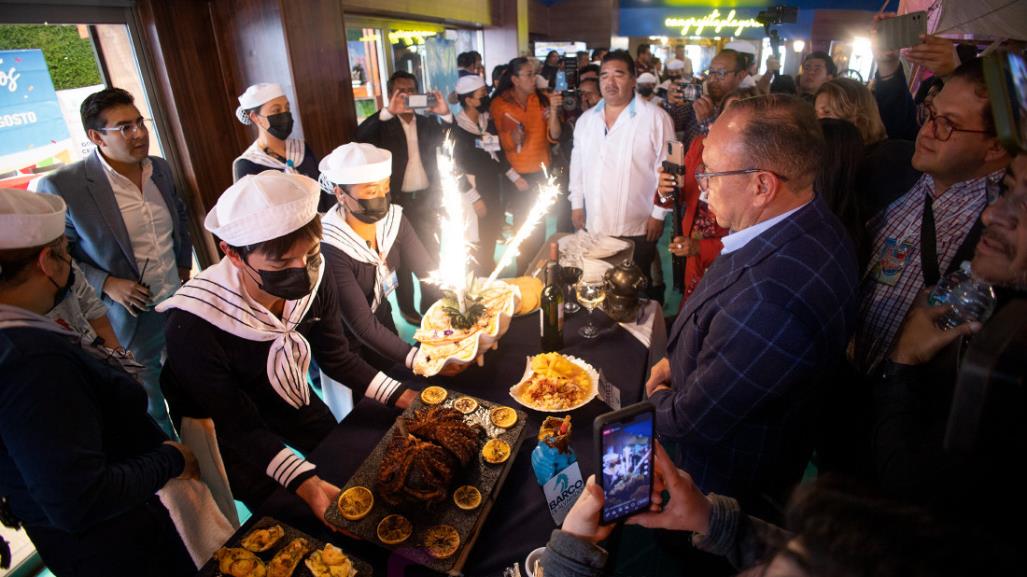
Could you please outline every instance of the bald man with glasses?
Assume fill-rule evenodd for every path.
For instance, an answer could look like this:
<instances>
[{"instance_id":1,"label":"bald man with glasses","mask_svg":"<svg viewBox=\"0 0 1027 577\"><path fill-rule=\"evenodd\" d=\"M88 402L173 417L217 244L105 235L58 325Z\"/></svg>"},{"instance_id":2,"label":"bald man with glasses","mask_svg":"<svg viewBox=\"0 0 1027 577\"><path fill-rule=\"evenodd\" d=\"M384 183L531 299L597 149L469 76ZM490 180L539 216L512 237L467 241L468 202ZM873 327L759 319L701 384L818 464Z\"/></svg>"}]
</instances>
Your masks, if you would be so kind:
<instances>
[{"instance_id":1,"label":"bald man with glasses","mask_svg":"<svg viewBox=\"0 0 1027 577\"><path fill-rule=\"evenodd\" d=\"M718 224L731 232L722 238L723 249L682 308L669 334L668 356L653 366L646 386L650 401L656 406L656 432L677 446L676 463L691 473L702 491L734 496L747 508L771 514L766 497L780 505L801 477L811 455L818 395L824 379L841 361L855 322L857 271L855 251L841 223L812 188L825 140L811 107L795 96L776 94L741 100L729 106L713 124L703 150L704 167L695 174ZM660 193L668 193L667 179L662 179Z\"/></svg>"}]
</instances>

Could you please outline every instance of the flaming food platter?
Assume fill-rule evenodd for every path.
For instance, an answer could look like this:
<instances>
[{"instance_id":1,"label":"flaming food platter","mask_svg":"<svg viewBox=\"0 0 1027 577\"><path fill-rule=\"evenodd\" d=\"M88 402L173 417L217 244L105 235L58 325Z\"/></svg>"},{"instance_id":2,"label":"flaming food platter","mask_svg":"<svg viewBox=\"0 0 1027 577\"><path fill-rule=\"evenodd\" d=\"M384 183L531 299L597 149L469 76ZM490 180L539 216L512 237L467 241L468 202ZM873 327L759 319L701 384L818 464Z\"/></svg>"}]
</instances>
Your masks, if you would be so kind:
<instances>
[{"instance_id":1,"label":"flaming food platter","mask_svg":"<svg viewBox=\"0 0 1027 577\"><path fill-rule=\"evenodd\" d=\"M413 367L414 373L423 376L434 376L449 364L470 364L482 354L495 346L508 329L512 317L516 311L521 298L519 288L499 280L479 291L480 305L484 309L470 327L454 326L450 312L456 304L445 298L434 303L423 316L421 327L415 332L414 339L421 343L415 356Z\"/></svg>"}]
</instances>

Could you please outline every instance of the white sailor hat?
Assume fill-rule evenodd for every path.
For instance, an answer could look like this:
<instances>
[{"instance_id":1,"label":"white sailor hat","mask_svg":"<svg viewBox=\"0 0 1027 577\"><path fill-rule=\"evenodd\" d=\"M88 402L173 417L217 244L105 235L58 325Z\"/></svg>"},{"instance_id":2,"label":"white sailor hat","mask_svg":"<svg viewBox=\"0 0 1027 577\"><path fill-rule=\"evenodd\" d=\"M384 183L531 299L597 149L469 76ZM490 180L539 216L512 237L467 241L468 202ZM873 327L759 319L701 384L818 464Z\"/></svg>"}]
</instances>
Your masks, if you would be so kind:
<instances>
[{"instance_id":1,"label":"white sailor hat","mask_svg":"<svg viewBox=\"0 0 1027 577\"><path fill-rule=\"evenodd\" d=\"M471 93L481 88L486 86L485 82L479 75L466 75L459 78L456 84L455 90L457 94L462 95Z\"/></svg>"},{"instance_id":2,"label":"white sailor hat","mask_svg":"<svg viewBox=\"0 0 1027 577\"><path fill-rule=\"evenodd\" d=\"M676 58L671 60L667 63L666 68L668 71L672 71L683 70L685 67L685 62L682 60Z\"/></svg>"},{"instance_id":3,"label":"white sailor hat","mask_svg":"<svg viewBox=\"0 0 1027 577\"><path fill-rule=\"evenodd\" d=\"M653 73L645 72L639 76L637 80L637 84L650 84L654 85L658 83L658 79Z\"/></svg>"},{"instance_id":4,"label":"white sailor hat","mask_svg":"<svg viewBox=\"0 0 1027 577\"><path fill-rule=\"evenodd\" d=\"M379 181L392 176L392 154L388 151L367 143L352 142L338 147L319 162L319 170L321 174L319 179L322 189L332 194L335 184L344 185L370 183Z\"/></svg>"},{"instance_id":5,"label":"white sailor hat","mask_svg":"<svg viewBox=\"0 0 1027 577\"><path fill-rule=\"evenodd\" d=\"M258 107L271 100L285 95L284 91L280 85L276 83L259 83L248 87L244 93L238 97L240 105L236 110L237 118L244 124L248 125L252 123L245 111Z\"/></svg>"},{"instance_id":6,"label":"white sailor hat","mask_svg":"<svg viewBox=\"0 0 1027 577\"><path fill-rule=\"evenodd\" d=\"M66 205L62 198L56 195L42 194L19 189L0 188L0 250L9 249L30 248L44 245L60 237L65 231L65 223Z\"/></svg>"},{"instance_id":7,"label":"white sailor hat","mask_svg":"<svg viewBox=\"0 0 1027 577\"><path fill-rule=\"evenodd\" d=\"M230 245L237 247L247 246L281 237L293 232L306 225L317 216L317 209L320 193L317 183L311 178L297 174L288 174L275 170L268 170L258 174L245 176L228 188L219 198L216 205L207 215L204 223L207 230Z\"/></svg>"}]
</instances>

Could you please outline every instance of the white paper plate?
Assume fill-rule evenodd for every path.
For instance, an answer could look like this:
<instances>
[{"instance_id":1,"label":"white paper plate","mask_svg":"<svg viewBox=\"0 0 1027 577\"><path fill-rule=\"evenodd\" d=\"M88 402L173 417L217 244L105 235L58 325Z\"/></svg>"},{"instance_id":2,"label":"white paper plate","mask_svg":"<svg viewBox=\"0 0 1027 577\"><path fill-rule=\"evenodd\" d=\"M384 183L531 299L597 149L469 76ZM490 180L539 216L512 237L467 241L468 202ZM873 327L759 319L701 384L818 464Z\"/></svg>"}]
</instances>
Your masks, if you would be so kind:
<instances>
[{"instance_id":1,"label":"white paper plate","mask_svg":"<svg viewBox=\"0 0 1027 577\"><path fill-rule=\"evenodd\" d=\"M527 382L533 373L530 363L532 357L527 357L526 368L521 381L510 388L510 396L519 404L530 409L542 412L551 413L564 413L581 407L587 404L598 395L599 373L595 368L585 361L574 356L568 355L563 355L570 361L584 370L589 377L591 385L591 389L583 401L576 405L564 408L554 409L547 409L532 405L521 400L515 392L520 388L526 386Z\"/></svg>"}]
</instances>

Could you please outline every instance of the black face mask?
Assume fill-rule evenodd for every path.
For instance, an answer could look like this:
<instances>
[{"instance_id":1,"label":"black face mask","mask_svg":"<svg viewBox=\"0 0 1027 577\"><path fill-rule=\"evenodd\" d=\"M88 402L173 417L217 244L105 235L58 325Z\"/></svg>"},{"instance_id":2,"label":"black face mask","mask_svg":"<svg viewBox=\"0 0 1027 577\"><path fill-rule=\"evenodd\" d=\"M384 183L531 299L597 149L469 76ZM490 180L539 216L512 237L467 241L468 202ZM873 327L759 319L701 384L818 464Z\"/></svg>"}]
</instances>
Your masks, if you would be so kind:
<instances>
[{"instance_id":1,"label":"black face mask","mask_svg":"<svg viewBox=\"0 0 1027 577\"><path fill-rule=\"evenodd\" d=\"M68 264L69 268L69 273L66 283L62 286L48 276L48 280L58 289L54 297L54 302L51 310L56 307L65 300L75 282L75 271L70 258L66 260L63 258L57 257Z\"/></svg>"},{"instance_id":2,"label":"black face mask","mask_svg":"<svg viewBox=\"0 0 1027 577\"><path fill-rule=\"evenodd\" d=\"M346 193L349 198L356 202L361 208L360 212L350 210L349 213L362 222L369 224L376 223L386 216L391 204L391 194L387 194L383 197L377 197L369 199L358 199Z\"/></svg>"},{"instance_id":3,"label":"black face mask","mask_svg":"<svg viewBox=\"0 0 1027 577\"><path fill-rule=\"evenodd\" d=\"M268 121L269 125L266 131L271 135L281 140L285 140L292 132L294 120L289 111L271 115L265 117Z\"/></svg>"},{"instance_id":4,"label":"black face mask","mask_svg":"<svg viewBox=\"0 0 1027 577\"><path fill-rule=\"evenodd\" d=\"M638 90L639 94L644 97L648 97L652 95L654 92L654 88L652 87L640 87Z\"/></svg>"},{"instance_id":5,"label":"black face mask","mask_svg":"<svg viewBox=\"0 0 1027 577\"><path fill-rule=\"evenodd\" d=\"M255 269L243 258L243 262L252 270L258 274L260 279L258 286L265 292L273 296L289 300L297 300L310 294L316 284L322 256L318 254L309 258L305 267L293 267L280 270L263 270Z\"/></svg>"},{"instance_id":6,"label":"black face mask","mask_svg":"<svg viewBox=\"0 0 1027 577\"><path fill-rule=\"evenodd\" d=\"M475 107L478 111L478 112L483 113L488 112L490 103L488 95L482 98L480 103Z\"/></svg>"}]
</instances>

